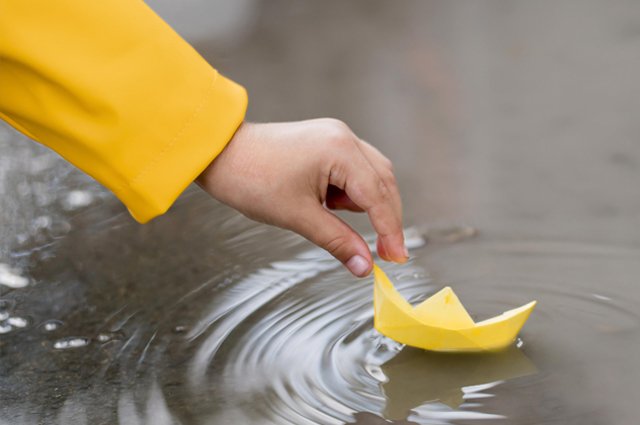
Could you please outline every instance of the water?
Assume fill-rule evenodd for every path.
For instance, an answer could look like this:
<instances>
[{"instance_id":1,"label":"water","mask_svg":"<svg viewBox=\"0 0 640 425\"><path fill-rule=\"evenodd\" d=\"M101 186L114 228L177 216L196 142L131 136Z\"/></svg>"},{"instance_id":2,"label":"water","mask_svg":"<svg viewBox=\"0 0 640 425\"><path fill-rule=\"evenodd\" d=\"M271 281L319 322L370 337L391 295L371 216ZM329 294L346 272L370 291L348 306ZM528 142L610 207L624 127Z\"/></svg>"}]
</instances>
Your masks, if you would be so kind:
<instances>
[{"instance_id":1,"label":"water","mask_svg":"<svg viewBox=\"0 0 640 425\"><path fill-rule=\"evenodd\" d=\"M206 250L194 240L190 251L168 239L159 248L124 217L120 226L98 229L79 225L55 246L56 255L35 254L29 273L39 278L36 285L3 293L3 324L15 326L2 336L2 420L8 423L89 423L241 423L306 424L381 423L381 417L401 423L465 423L501 419L510 423L603 423L610 409L633 412L632 396L595 408L605 395L637 377L633 352L637 352L640 321L634 278L639 273L640 251L627 248L538 241L503 241L459 227L420 232L409 230L413 260L407 265L385 267L405 297L417 303L446 284L453 284L475 319L483 319L537 297L539 305L516 345L499 354L473 355L433 354L402 346L378 334L372 327L372 282L355 280L323 252L286 233L248 222L226 209L207 205L209 213L186 225L192 235L214 217L212 226L234 231L228 239L211 238ZM600 284L611 267L621 268L614 287ZM192 192L190 204L204 208L210 201ZM16 328L17 315L30 313L30 326ZM120 247L105 257L98 254L112 243ZM162 233L176 223L156 228ZM97 208L86 213L102 216ZM279 249L264 250L265 243Z\"/></svg>"},{"instance_id":2,"label":"water","mask_svg":"<svg viewBox=\"0 0 640 425\"><path fill-rule=\"evenodd\" d=\"M368 2L243 3L242 8L252 7L253 30L227 46L206 38L193 41L215 63L248 86L252 98L250 118L273 120L337 114L394 160L403 193L412 260L405 266L382 264L402 294L414 304L450 284L476 320L482 320L537 298L539 303L515 345L502 353L478 355L437 355L399 345L372 330L372 280L356 280L324 253L291 233L255 224L190 188L167 215L141 227L110 194L41 147L33 146L3 126L0 133L0 424L279 424L564 424L599 425L636 423L640 343L640 196L640 156L637 143L640 6L624 1L463 2L404 1ZM357 228L370 235L365 218L350 218Z\"/></svg>"}]
</instances>

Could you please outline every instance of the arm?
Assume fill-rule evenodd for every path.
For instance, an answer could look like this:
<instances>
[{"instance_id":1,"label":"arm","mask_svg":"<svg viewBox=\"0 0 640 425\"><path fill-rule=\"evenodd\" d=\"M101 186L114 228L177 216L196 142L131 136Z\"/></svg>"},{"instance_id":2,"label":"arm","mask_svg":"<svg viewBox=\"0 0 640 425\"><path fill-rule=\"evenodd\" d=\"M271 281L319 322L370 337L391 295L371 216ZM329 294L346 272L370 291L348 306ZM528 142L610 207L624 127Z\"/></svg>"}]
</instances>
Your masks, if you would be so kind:
<instances>
[{"instance_id":1,"label":"arm","mask_svg":"<svg viewBox=\"0 0 640 425\"><path fill-rule=\"evenodd\" d=\"M87 1L83 0L0 0L0 116L24 134L51 148L114 192L138 221L145 222L165 212L182 191L204 170L226 145L244 118L247 101L245 89L220 75L192 48L140 0Z\"/></svg>"},{"instance_id":2,"label":"arm","mask_svg":"<svg viewBox=\"0 0 640 425\"><path fill-rule=\"evenodd\" d=\"M138 221L145 222L166 211L183 190L195 180L214 197L254 219L292 230L331 252L357 276L367 275L372 269L371 253L361 236L324 207L367 212L378 235L378 252L384 259L402 262L407 258L403 237L400 199L389 161L371 146L360 140L342 123L331 119L279 124L242 124L248 99L243 88L220 75L140 0L110 0L106 2L78 0L0 0L0 116L24 134L50 147L113 191Z\"/></svg>"}]
</instances>

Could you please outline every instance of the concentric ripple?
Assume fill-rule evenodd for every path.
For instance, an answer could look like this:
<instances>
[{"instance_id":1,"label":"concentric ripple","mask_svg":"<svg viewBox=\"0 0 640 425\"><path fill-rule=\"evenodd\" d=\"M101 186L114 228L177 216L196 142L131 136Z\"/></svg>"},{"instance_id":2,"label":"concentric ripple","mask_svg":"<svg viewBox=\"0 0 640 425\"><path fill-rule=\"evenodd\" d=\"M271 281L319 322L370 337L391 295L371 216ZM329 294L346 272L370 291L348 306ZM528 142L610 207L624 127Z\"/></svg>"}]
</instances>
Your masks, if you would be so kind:
<instances>
[{"instance_id":1,"label":"concentric ripple","mask_svg":"<svg viewBox=\"0 0 640 425\"><path fill-rule=\"evenodd\" d=\"M334 259L319 249L311 249L288 261L275 262L235 284L232 291L241 290L245 295L227 306L223 315L211 315L197 325L187 337L194 342L203 337L190 367L189 382L196 393L209 379L205 372L212 365L223 364L219 385L233 392L240 401L250 395L246 402L257 403L261 415L272 418L278 423L346 423L358 412L384 405L384 399L379 390L380 378L371 371L378 368L388 343L372 329L372 296L370 282L353 280ZM408 246L416 248L425 244L423 238L416 234L408 239ZM404 288L418 291L425 288L424 281L417 280ZM371 354L379 349L380 355Z\"/></svg>"}]
</instances>

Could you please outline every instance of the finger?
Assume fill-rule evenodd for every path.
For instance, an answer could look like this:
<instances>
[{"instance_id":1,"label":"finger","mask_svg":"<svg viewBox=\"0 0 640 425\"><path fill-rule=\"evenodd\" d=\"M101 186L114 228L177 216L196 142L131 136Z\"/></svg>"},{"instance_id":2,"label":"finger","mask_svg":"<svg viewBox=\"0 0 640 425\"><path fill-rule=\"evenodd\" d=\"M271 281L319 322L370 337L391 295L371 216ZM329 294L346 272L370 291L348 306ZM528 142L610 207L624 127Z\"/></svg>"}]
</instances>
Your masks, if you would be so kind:
<instances>
[{"instance_id":1,"label":"finger","mask_svg":"<svg viewBox=\"0 0 640 425\"><path fill-rule=\"evenodd\" d=\"M389 192L394 210L396 215L402 219L402 204L400 194L397 185L391 161L386 157L375 147L360 139L356 139L356 144L365 157L383 181ZM387 253L385 243L382 239L378 239L377 248L378 246L378 254L385 259L390 259ZM405 248L403 237L402 244L403 254L406 258L408 254Z\"/></svg>"},{"instance_id":2,"label":"finger","mask_svg":"<svg viewBox=\"0 0 640 425\"><path fill-rule=\"evenodd\" d=\"M302 208L290 229L300 234L318 246L326 250L345 265L355 276L362 277L367 276L372 270L373 261L368 246L361 236L342 220L319 204L311 203L306 207Z\"/></svg>"},{"instance_id":3,"label":"finger","mask_svg":"<svg viewBox=\"0 0 640 425\"><path fill-rule=\"evenodd\" d=\"M348 196L344 191L330 184L327 188L326 199L325 201L327 208L334 210L346 210L354 212L363 212L364 210L354 203Z\"/></svg>"},{"instance_id":4,"label":"finger","mask_svg":"<svg viewBox=\"0 0 640 425\"><path fill-rule=\"evenodd\" d=\"M385 182L378 174L359 149L355 149L356 153L343 156L339 166L342 170L331 174L329 183L345 190L347 194L355 203L366 211L387 255L385 259L397 262L405 262L408 258L404 244L401 214L394 206L394 196L393 192L396 188L388 188Z\"/></svg>"},{"instance_id":5,"label":"finger","mask_svg":"<svg viewBox=\"0 0 640 425\"><path fill-rule=\"evenodd\" d=\"M391 161L386 157L377 149L375 147L360 139L357 139L356 144L365 157L378 174L382 179L389 190L393 198L393 205L400 217L402 216L402 204L401 199L393 170Z\"/></svg>"}]
</instances>

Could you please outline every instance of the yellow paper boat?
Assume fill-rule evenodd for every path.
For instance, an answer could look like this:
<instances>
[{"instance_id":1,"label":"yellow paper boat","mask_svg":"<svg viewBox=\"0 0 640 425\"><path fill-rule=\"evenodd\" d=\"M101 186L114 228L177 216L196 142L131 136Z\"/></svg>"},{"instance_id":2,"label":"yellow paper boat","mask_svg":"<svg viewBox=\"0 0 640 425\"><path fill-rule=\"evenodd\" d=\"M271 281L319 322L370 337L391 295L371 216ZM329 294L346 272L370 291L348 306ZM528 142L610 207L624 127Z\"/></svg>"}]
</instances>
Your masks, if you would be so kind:
<instances>
[{"instance_id":1,"label":"yellow paper boat","mask_svg":"<svg viewBox=\"0 0 640 425\"><path fill-rule=\"evenodd\" d=\"M398 342L411 346L434 351L463 352L497 350L512 344L535 306L536 301L506 312L501 315L475 323L450 287L445 288L415 307L411 306L397 291L386 275L379 267L374 265L374 326L382 334Z\"/></svg>"}]
</instances>

